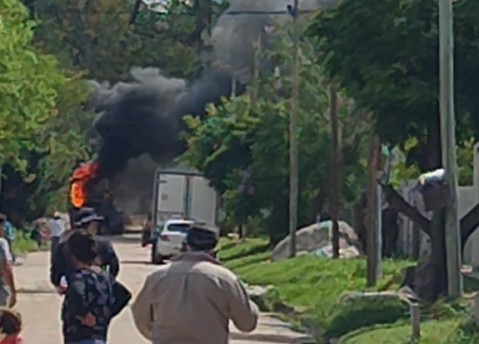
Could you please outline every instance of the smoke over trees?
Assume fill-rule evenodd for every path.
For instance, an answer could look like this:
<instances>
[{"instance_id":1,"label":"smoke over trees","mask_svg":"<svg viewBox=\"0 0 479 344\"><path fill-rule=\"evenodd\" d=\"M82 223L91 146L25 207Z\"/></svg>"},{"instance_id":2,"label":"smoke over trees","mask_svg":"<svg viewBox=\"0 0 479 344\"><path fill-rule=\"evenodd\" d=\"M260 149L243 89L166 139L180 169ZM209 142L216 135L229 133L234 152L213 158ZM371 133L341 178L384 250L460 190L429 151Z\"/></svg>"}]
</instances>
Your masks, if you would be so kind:
<instances>
[{"instance_id":1,"label":"smoke over trees","mask_svg":"<svg viewBox=\"0 0 479 344\"><path fill-rule=\"evenodd\" d=\"M100 164L100 172L102 176L119 178L130 160L147 154L160 165L168 165L185 150L185 146L180 133L186 129L183 120L184 115L204 116L207 103L218 103L221 97L229 96L233 89L240 93L252 75L251 67L253 63L253 43L260 38L267 44L269 35L265 28L274 20L287 19L286 6L289 2L285 0L251 1L232 0L228 9L218 19L212 31L212 40L214 48L209 59L211 63L200 78L192 82L163 76L158 68L136 69L131 70L133 81L128 83L119 83L111 87L107 84L92 83L94 90L89 106L100 112L94 124L97 136L95 140ZM312 0L303 2L303 9L316 8L321 1ZM128 168L135 168L133 163ZM151 192L149 188L143 192Z\"/></svg>"}]
</instances>

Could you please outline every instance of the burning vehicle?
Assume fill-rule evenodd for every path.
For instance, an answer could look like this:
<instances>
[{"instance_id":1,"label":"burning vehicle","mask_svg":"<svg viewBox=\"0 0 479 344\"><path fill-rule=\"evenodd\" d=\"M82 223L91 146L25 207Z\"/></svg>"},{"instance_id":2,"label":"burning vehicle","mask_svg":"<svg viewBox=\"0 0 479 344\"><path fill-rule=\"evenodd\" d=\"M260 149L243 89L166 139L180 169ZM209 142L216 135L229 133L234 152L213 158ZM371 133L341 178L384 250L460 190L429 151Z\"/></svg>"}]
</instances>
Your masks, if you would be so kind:
<instances>
[{"instance_id":1,"label":"burning vehicle","mask_svg":"<svg viewBox=\"0 0 479 344\"><path fill-rule=\"evenodd\" d=\"M165 76L160 69L151 67L141 68L133 67L130 72L131 80L124 80L113 85L107 82L90 80L92 91L89 101L85 104L85 108L96 113L92 140L96 154L95 162L79 166L73 174L70 202L72 213L81 204L94 206L105 218L105 227L110 231L118 231L121 226L116 221L119 217L115 204L129 216L154 212L151 191L158 169L165 169L174 166L187 147L182 135L187 129L183 119L186 114L202 118L206 115L205 107L208 103L220 103L224 97L244 92L253 75L253 67L255 63L255 42L261 41L263 49L267 49L270 38L274 33L271 26L274 22L292 20L287 10L290 0L229 0L227 9L217 20L211 34L212 51L207 51L208 61L200 77L194 81ZM309 12L335 0L300 0L301 11ZM260 61L260 70L273 73L272 62L266 57Z\"/></svg>"},{"instance_id":2,"label":"burning vehicle","mask_svg":"<svg viewBox=\"0 0 479 344\"><path fill-rule=\"evenodd\" d=\"M105 218L100 227L100 234L110 234L108 235L121 234L124 232L124 223L123 214L116 209L112 193L109 188L109 184L107 179L98 174L99 164L96 160L91 162L82 162L75 168L70 179L70 187L69 202L68 207L72 229L73 228L77 212L83 207L90 207L95 209L97 213Z\"/></svg>"}]
</instances>

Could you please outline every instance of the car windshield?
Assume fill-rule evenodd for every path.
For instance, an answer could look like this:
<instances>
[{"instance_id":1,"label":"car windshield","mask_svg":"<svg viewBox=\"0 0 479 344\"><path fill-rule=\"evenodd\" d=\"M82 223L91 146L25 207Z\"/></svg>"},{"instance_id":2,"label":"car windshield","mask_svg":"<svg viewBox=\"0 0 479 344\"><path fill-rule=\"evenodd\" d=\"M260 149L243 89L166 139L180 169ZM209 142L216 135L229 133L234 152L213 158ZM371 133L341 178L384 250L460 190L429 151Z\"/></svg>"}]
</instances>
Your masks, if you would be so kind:
<instances>
[{"instance_id":1,"label":"car windshield","mask_svg":"<svg viewBox=\"0 0 479 344\"><path fill-rule=\"evenodd\" d=\"M190 224L184 223L178 223L174 224L169 224L167 228L168 231L170 232L174 232L186 234L190 227Z\"/></svg>"}]
</instances>

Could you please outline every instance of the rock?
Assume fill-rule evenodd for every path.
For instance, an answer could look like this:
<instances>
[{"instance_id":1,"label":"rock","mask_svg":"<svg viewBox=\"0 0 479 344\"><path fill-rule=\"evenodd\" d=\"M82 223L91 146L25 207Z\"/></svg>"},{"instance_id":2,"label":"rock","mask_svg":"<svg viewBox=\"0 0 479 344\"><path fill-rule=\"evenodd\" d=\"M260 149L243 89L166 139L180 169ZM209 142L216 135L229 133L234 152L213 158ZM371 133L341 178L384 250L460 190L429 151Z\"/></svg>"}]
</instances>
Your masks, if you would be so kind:
<instances>
[{"instance_id":1,"label":"rock","mask_svg":"<svg viewBox=\"0 0 479 344\"><path fill-rule=\"evenodd\" d=\"M339 250L340 257L343 258L352 258L360 256L360 253L358 249L354 246L349 246L349 247L342 249Z\"/></svg>"},{"instance_id":2,"label":"rock","mask_svg":"<svg viewBox=\"0 0 479 344\"><path fill-rule=\"evenodd\" d=\"M330 239L332 235L332 221L325 221L318 224L316 223L301 229L296 232L296 243L298 252L305 252L314 253L323 248L331 244ZM351 249L352 243L358 242L358 237L353 228L343 221L339 221L340 243L340 249L347 250L343 252L345 256L351 256ZM289 245L290 237L288 236L276 245L273 251L272 256L273 261L284 259L287 259L289 255Z\"/></svg>"},{"instance_id":3,"label":"rock","mask_svg":"<svg viewBox=\"0 0 479 344\"><path fill-rule=\"evenodd\" d=\"M239 235L236 233L228 233L227 235L228 239L235 240L239 240Z\"/></svg>"},{"instance_id":4,"label":"rock","mask_svg":"<svg viewBox=\"0 0 479 344\"><path fill-rule=\"evenodd\" d=\"M271 287L253 286L246 286L247 292L253 302L258 306L260 310L264 311L268 311L269 310L266 302L266 296Z\"/></svg>"},{"instance_id":5,"label":"rock","mask_svg":"<svg viewBox=\"0 0 479 344\"><path fill-rule=\"evenodd\" d=\"M252 297L260 297L266 295L266 294L270 288L266 287L258 286L247 286L247 291L249 296Z\"/></svg>"},{"instance_id":6,"label":"rock","mask_svg":"<svg viewBox=\"0 0 479 344\"><path fill-rule=\"evenodd\" d=\"M339 305L343 305L355 300L360 299L367 299L367 298L376 300L380 300L397 299L410 305L411 301L415 301L414 299L415 295L413 293L409 293L408 290L402 290L398 292L389 291L381 292L350 292L342 294L339 298L338 303Z\"/></svg>"}]
</instances>

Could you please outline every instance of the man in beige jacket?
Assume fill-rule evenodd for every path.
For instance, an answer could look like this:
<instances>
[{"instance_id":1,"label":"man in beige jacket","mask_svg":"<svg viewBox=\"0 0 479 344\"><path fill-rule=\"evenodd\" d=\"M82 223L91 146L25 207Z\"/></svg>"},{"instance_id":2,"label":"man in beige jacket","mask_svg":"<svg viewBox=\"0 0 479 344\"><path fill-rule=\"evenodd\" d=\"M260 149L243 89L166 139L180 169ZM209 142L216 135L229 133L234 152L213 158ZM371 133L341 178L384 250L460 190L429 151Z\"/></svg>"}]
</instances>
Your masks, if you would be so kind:
<instances>
[{"instance_id":1,"label":"man in beige jacket","mask_svg":"<svg viewBox=\"0 0 479 344\"><path fill-rule=\"evenodd\" d=\"M186 251L173 259L171 263L160 267L156 272L148 276L144 285L132 307L132 312L136 326L143 336L155 344L228 344L229 328L230 319L240 331L251 332L256 328L258 319L258 308L249 298L244 287L237 277L229 270L222 266L212 255L218 241L219 233L218 229L196 223L190 229L186 237Z\"/></svg>"}]
</instances>

